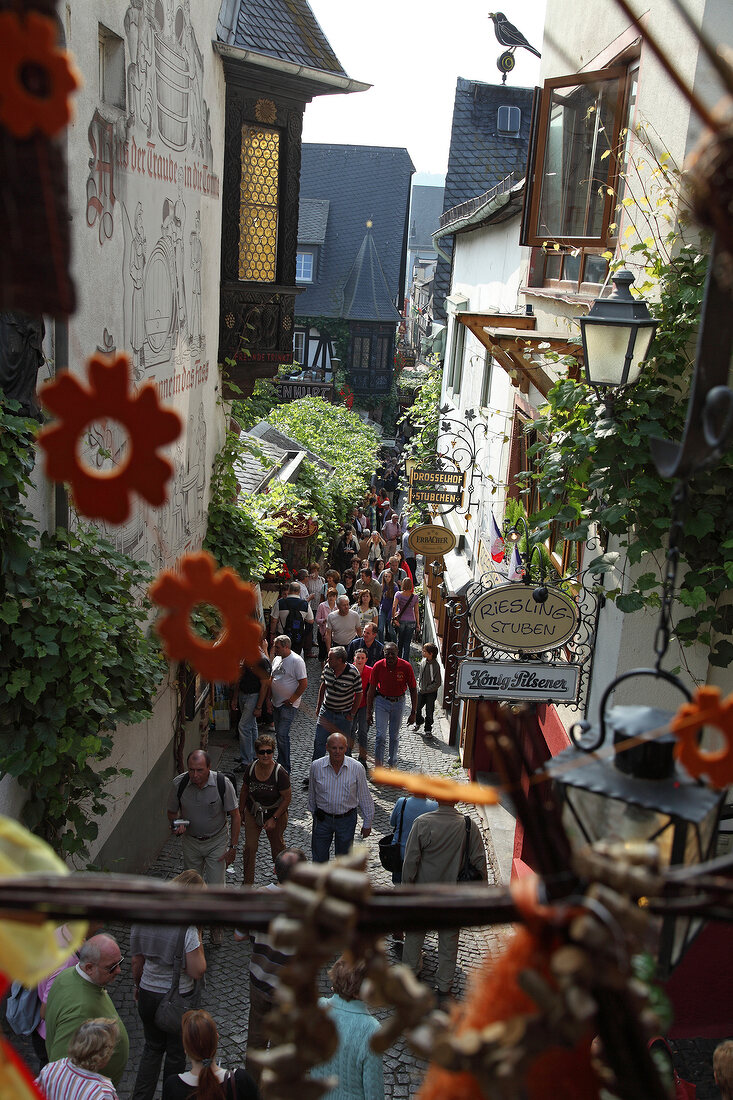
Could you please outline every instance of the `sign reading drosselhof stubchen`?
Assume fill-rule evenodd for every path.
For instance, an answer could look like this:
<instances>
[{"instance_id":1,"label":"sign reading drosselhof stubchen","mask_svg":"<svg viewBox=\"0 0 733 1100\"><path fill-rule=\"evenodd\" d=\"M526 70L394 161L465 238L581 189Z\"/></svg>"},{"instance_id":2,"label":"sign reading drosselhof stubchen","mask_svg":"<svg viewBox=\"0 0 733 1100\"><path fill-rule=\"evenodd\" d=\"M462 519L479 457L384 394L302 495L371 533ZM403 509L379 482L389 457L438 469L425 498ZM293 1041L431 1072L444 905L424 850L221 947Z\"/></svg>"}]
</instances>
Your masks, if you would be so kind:
<instances>
[{"instance_id":1,"label":"sign reading drosselhof stubchen","mask_svg":"<svg viewBox=\"0 0 733 1100\"><path fill-rule=\"evenodd\" d=\"M469 616L474 633L486 644L497 649L513 652L544 652L557 648L569 640L576 631L579 621L579 610L574 600L560 589L548 587L545 601L538 601L534 595L536 588L530 584L509 583L483 592L469 607Z\"/></svg>"},{"instance_id":2,"label":"sign reading drosselhof stubchen","mask_svg":"<svg viewBox=\"0 0 733 1100\"><path fill-rule=\"evenodd\" d=\"M458 508L462 506L466 474L460 471L446 471L435 469L425 469L417 468L411 471L408 504L443 504Z\"/></svg>"}]
</instances>

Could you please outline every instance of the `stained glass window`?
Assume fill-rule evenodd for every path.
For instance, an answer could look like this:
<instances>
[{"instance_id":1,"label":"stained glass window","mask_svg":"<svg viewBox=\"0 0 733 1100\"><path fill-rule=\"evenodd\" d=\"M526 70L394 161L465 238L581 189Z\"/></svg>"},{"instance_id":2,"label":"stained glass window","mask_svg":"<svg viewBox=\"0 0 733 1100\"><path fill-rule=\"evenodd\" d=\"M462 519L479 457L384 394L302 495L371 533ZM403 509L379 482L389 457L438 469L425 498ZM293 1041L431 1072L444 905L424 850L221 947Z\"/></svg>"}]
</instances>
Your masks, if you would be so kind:
<instances>
[{"instance_id":1,"label":"stained glass window","mask_svg":"<svg viewBox=\"0 0 733 1100\"><path fill-rule=\"evenodd\" d=\"M261 282L275 282L277 277L277 255L280 135L278 130L254 125L246 125L242 128L239 254L239 278L246 281Z\"/></svg>"}]
</instances>

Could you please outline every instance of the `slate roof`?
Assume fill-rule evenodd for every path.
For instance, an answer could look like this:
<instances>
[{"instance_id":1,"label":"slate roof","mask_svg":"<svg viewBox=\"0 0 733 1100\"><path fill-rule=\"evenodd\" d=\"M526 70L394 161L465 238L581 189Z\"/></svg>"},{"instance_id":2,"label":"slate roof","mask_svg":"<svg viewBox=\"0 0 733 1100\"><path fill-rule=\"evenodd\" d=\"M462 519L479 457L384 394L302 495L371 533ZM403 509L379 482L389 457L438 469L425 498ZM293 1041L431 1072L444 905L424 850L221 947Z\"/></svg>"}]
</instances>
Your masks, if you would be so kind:
<instances>
[{"instance_id":1,"label":"slate roof","mask_svg":"<svg viewBox=\"0 0 733 1100\"><path fill-rule=\"evenodd\" d=\"M245 432L245 438L252 438L252 442L261 450L267 461L263 462L258 455L247 453L233 466L241 494L248 496L257 492L269 481L277 477L277 471L284 465L288 458L288 451L260 438L253 438L253 432Z\"/></svg>"},{"instance_id":2,"label":"slate roof","mask_svg":"<svg viewBox=\"0 0 733 1100\"><path fill-rule=\"evenodd\" d=\"M298 227L298 243L323 245L325 240L330 202L326 199L300 199Z\"/></svg>"},{"instance_id":3,"label":"slate roof","mask_svg":"<svg viewBox=\"0 0 733 1100\"><path fill-rule=\"evenodd\" d=\"M334 467L319 456L266 421L260 421L249 431L248 435L253 436L264 451L269 447L277 449L284 454L293 454L300 451L304 451L311 462L329 473Z\"/></svg>"},{"instance_id":4,"label":"slate roof","mask_svg":"<svg viewBox=\"0 0 733 1100\"><path fill-rule=\"evenodd\" d=\"M512 172L518 181L526 174L533 90L529 88L517 88L498 84L494 85L458 78L456 88L448 165L443 203L443 212L488 191ZM449 291L451 266L439 256L435 282L435 317L445 318L444 300ZM521 121L518 137L498 133L498 109L502 106L520 107ZM441 248L450 254L452 250L452 238L446 237L438 241Z\"/></svg>"},{"instance_id":5,"label":"slate roof","mask_svg":"<svg viewBox=\"0 0 733 1100\"><path fill-rule=\"evenodd\" d=\"M344 286L341 316L348 320L400 321L400 315L393 302L380 261L374 241L372 228L368 227L355 261Z\"/></svg>"},{"instance_id":6,"label":"slate roof","mask_svg":"<svg viewBox=\"0 0 733 1100\"><path fill-rule=\"evenodd\" d=\"M308 67L342 76L347 75L332 49L306 0L239 0L236 19L233 23L233 35L229 35L229 44L242 49L247 49Z\"/></svg>"},{"instance_id":7,"label":"slate roof","mask_svg":"<svg viewBox=\"0 0 733 1100\"><path fill-rule=\"evenodd\" d=\"M440 187L424 185L413 185L411 197L408 249L433 249L432 234L438 227L438 221L443 210L444 188Z\"/></svg>"},{"instance_id":8,"label":"slate roof","mask_svg":"<svg viewBox=\"0 0 733 1100\"><path fill-rule=\"evenodd\" d=\"M298 317L317 316L340 317L344 307L347 282L357 268L360 251L364 249L360 269L362 277L373 270L372 254L376 253L384 278L390 302L400 299L404 282L410 179L415 169L405 148L304 143L302 149L300 200L303 205L310 199L329 200L325 238L318 258L318 277L296 298L296 313ZM365 236L368 220L373 223L372 232ZM364 299L360 290L353 304ZM380 320L379 315L359 319ZM357 281L360 287L364 285L361 276ZM302 244L310 243L299 235ZM381 300L381 288L376 297ZM371 237L372 245L365 243Z\"/></svg>"}]
</instances>

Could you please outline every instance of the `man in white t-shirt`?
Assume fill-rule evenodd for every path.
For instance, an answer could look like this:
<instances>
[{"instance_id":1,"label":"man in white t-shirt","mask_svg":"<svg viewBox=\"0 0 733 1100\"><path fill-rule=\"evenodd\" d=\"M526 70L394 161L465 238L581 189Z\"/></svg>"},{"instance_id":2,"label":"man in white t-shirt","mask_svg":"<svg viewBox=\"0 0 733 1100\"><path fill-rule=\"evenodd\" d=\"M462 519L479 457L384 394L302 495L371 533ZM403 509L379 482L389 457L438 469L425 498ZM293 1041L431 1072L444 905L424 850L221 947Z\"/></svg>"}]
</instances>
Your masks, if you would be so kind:
<instances>
[{"instance_id":1,"label":"man in white t-shirt","mask_svg":"<svg viewBox=\"0 0 733 1100\"><path fill-rule=\"evenodd\" d=\"M307 687L307 675L305 661L299 654L292 652L290 638L286 635L279 635L274 639L273 647L275 655L272 666L272 678L271 689L278 754L278 762L290 775L290 729L296 713L300 706L300 700Z\"/></svg>"},{"instance_id":2,"label":"man in white t-shirt","mask_svg":"<svg viewBox=\"0 0 733 1100\"><path fill-rule=\"evenodd\" d=\"M340 596L337 600L337 609L329 614L327 618L326 635L325 639L327 650L334 646L346 646L355 638L361 636L362 632L361 620L358 613L350 609L348 596Z\"/></svg>"}]
</instances>

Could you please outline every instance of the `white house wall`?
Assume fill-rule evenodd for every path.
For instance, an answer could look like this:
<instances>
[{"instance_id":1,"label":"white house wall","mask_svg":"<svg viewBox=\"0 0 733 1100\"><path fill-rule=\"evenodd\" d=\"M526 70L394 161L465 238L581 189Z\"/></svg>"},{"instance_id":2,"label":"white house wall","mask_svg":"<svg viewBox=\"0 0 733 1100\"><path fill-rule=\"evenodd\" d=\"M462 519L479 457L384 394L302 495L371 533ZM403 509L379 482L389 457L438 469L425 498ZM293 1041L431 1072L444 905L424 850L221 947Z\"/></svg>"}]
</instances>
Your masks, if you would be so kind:
<instances>
[{"instance_id":1,"label":"white house wall","mask_svg":"<svg viewBox=\"0 0 733 1100\"><path fill-rule=\"evenodd\" d=\"M154 5L146 0L69 0L65 15L66 40L85 81L75 100L75 117L67 136L69 197L73 242L73 269L79 308L69 322L69 367L81 375L88 358L97 351L129 353L138 383L154 382L162 400L180 414L185 428L181 438L166 452L176 465L167 503L158 510L136 501L130 520L122 526L99 525L119 550L150 563L155 571L173 564L183 552L200 549L204 536L211 464L223 438L224 419L218 405L217 361L225 88L221 63L212 49L220 0L168 0ZM151 721L116 731L113 762L134 772L112 785L113 801L101 822L97 851L110 836L133 797L171 743L176 695L165 686L159 695ZM111 42L125 53L116 86L118 95L124 90L124 108L104 101L100 91L100 35L119 36ZM119 462L126 444L116 425L94 425L85 441L85 460L97 465L99 446L110 450ZM40 484L35 501L44 524L54 496Z\"/></svg>"},{"instance_id":2,"label":"white house wall","mask_svg":"<svg viewBox=\"0 0 733 1100\"><path fill-rule=\"evenodd\" d=\"M617 5L608 0L580 6L572 0L548 0L542 58L542 80L582 70L591 71L609 64L615 54L638 37ZM649 123L657 153L668 152L680 166L700 135L701 124L647 47L642 50L637 106L637 122ZM657 618L656 613L621 614L609 601L600 614L588 716L595 721L602 692L613 677L630 668L654 664L653 644ZM669 0L654 0L637 6L687 84L693 86L708 105L717 103L721 90L690 32L685 28ZM567 301L524 287L522 296L533 305L539 330L580 335L575 318L584 311ZM698 26L703 26L714 43L733 41L730 0L691 0L685 5ZM684 650L684 660L672 645L664 667L687 666L692 678L720 686L726 692L733 690L733 670L712 668L707 663L707 646L692 647ZM633 683L620 689L617 702L641 698L650 705L677 707L679 694L660 681L643 680L639 689ZM632 140L631 156L648 160L637 139ZM619 232L622 240L628 216L622 212ZM652 568L644 559L636 568L640 573ZM633 255L628 257L628 265L636 274ZM618 583L617 577L607 580L608 588Z\"/></svg>"},{"instance_id":3,"label":"white house wall","mask_svg":"<svg viewBox=\"0 0 733 1100\"><path fill-rule=\"evenodd\" d=\"M519 219L515 217L505 222L456 235L453 252L453 269L450 298L455 301L466 299L461 311L473 313L515 312L518 307L522 251L518 243ZM488 541L489 522L492 509L500 524L504 513L506 471L508 463L508 441L516 391L506 371L491 359L489 401L480 413L487 421L488 435L478 454L477 464L483 475L480 490L479 507L468 522L462 517L451 515L449 522L455 534L466 536L466 554L474 575L479 576L483 570L479 558L479 543ZM447 352L441 401L454 405L459 418L467 409L479 410L487 350L469 329L465 330L463 372L460 393L457 397L447 383L454 340L453 333L457 320L450 306L446 346Z\"/></svg>"}]
</instances>

